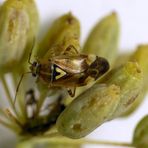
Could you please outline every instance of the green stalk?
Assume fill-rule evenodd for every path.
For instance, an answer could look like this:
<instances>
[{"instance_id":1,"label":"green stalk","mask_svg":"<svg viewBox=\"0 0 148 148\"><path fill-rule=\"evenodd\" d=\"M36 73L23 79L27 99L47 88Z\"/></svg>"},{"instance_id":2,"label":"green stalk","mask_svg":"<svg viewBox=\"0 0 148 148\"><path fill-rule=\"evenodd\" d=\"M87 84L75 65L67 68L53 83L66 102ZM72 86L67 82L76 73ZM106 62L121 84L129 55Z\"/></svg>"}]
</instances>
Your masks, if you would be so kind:
<instances>
[{"instance_id":1,"label":"green stalk","mask_svg":"<svg viewBox=\"0 0 148 148\"><path fill-rule=\"evenodd\" d=\"M18 105L21 112L21 114L24 122L27 118L27 112L25 106L25 102L23 100L22 95L19 95L18 100ZM18 84L17 78L18 78L16 73L12 73L12 80L15 88L17 88ZM15 93L16 93L16 92L15 91Z\"/></svg>"},{"instance_id":2,"label":"green stalk","mask_svg":"<svg viewBox=\"0 0 148 148\"><path fill-rule=\"evenodd\" d=\"M9 129L12 129L12 126L6 122L1 119L0 120L0 124Z\"/></svg>"},{"instance_id":3,"label":"green stalk","mask_svg":"<svg viewBox=\"0 0 148 148\"><path fill-rule=\"evenodd\" d=\"M7 112L4 112L0 107L0 114L7 120L5 121L2 119L0 119L0 124L7 128L12 130L15 131L15 132L20 130L20 127L15 123L17 122L11 121L13 120L9 117L8 116L6 113Z\"/></svg>"},{"instance_id":4,"label":"green stalk","mask_svg":"<svg viewBox=\"0 0 148 148\"><path fill-rule=\"evenodd\" d=\"M63 145L61 144L68 145L82 145L86 144L93 145L105 145L116 146L131 147L135 147L130 143L119 142L105 141L100 141L85 139L78 140L74 140L66 138L43 138L45 137L41 138L33 139L30 141L25 141L21 143L18 144L17 148L25 148L25 146L30 145L31 145L30 148L35 148L33 147L37 146L37 144L45 143L50 144L59 144Z\"/></svg>"},{"instance_id":5,"label":"green stalk","mask_svg":"<svg viewBox=\"0 0 148 148\"><path fill-rule=\"evenodd\" d=\"M13 99L10 93L10 91L7 83L4 77L5 76L1 76L1 81L3 85L5 92L7 96L8 103L9 103L16 116L18 117L18 114L16 109L13 103Z\"/></svg>"}]
</instances>

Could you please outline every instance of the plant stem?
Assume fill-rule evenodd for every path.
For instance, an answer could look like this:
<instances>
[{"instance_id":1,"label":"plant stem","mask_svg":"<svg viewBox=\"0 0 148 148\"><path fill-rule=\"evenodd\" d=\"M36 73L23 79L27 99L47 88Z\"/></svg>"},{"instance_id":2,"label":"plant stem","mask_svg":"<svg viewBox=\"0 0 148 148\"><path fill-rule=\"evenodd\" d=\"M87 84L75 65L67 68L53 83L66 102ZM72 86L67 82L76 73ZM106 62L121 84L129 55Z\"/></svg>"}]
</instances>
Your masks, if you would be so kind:
<instances>
[{"instance_id":1,"label":"plant stem","mask_svg":"<svg viewBox=\"0 0 148 148\"><path fill-rule=\"evenodd\" d=\"M12 129L11 125L1 119L0 120L0 124L9 129Z\"/></svg>"},{"instance_id":2,"label":"plant stem","mask_svg":"<svg viewBox=\"0 0 148 148\"><path fill-rule=\"evenodd\" d=\"M62 136L58 133L60 132L53 132L51 133L50 133L44 135L36 137L38 138L42 138L40 139L45 138L49 138L47 139L52 138L59 137L60 135L60 137Z\"/></svg>"},{"instance_id":3,"label":"plant stem","mask_svg":"<svg viewBox=\"0 0 148 148\"><path fill-rule=\"evenodd\" d=\"M68 144L77 145L88 144L95 145L93 144L97 145L95 144L99 145L97 144L102 145L107 145L120 146L129 147L133 147L133 145L129 143L118 142L104 141L89 140L87 139L78 140L74 140L66 138L53 138L49 139L48 137L49 142L54 143Z\"/></svg>"},{"instance_id":4,"label":"plant stem","mask_svg":"<svg viewBox=\"0 0 148 148\"><path fill-rule=\"evenodd\" d=\"M15 133L19 133L20 129L20 127L19 127L14 124L11 123L13 122L9 123L1 119L0 120L0 124L6 128L10 129L11 130Z\"/></svg>"},{"instance_id":5,"label":"plant stem","mask_svg":"<svg viewBox=\"0 0 148 148\"><path fill-rule=\"evenodd\" d=\"M5 79L4 76L1 76L1 81L2 83L7 96L8 103L9 103L12 109L16 115L17 116L18 115L15 107L13 103L13 98L12 98L10 93L9 88Z\"/></svg>"},{"instance_id":6,"label":"plant stem","mask_svg":"<svg viewBox=\"0 0 148 148\"><path fill-rule=\"evenodd\" d=\"M43 143L54 144L52 143L56 144L71 145L82 145L86 144L93 145L103 145L118 146L129 147L134 148L134 146L130 143L119 142L105 141L99 141L86 139L76 140L69 139L61 136L62 137L50 138L52 137L47 137L41 136L43 137L34 138L31 140L29 140L29 144L30 142L32 146L36 146L38 144ZM22 146L24 142L24 144L28 143L28 141L27 141L23 141Z\"/></svg>"},{"instance_id":7,"label":"plant stem","mask_svg":"<svg viewBox=\"0 0 148 148\"><path fill-rule=\"evenodd\" d=\"M8 128L16 132L17 131L21 128L17 125L15 124L17 123L15 123L9 118L8 117L4 111L0 108L0 115L4 117L7 121L3 120L5 119L0 119L0 124L7 128Z\"/></svg>"},{"instance_id":8,"label":"plant stem","mask_svg":"<svg viewBox=\"0 0 148 148\"><path fill-rule=\"evenodd\" d=\"M18 100L19 105L18 105L22 114L23 121L24 120L28 119L27 118L27 113L25 105L25 101L24 103L22 96L24 95L19 95L19 102ZM17 88L18 82L17 83L17 78L18 78L16 73L12 73L12 77L13 83L15 87L16 88ZM21 90L20 89L20 91L21 91Z\"/></svg>"}]
</instances>

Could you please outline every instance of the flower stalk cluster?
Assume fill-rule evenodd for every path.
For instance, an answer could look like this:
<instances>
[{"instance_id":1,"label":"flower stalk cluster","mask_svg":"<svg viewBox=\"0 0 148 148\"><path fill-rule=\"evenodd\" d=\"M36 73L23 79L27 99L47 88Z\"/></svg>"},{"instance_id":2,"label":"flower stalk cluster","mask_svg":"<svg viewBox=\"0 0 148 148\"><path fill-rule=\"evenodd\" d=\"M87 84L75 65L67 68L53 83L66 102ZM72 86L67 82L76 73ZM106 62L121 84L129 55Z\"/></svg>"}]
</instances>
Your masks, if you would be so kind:
<instances>
[{"instance_id":1,"label":"flower stalk cluster","mask_svg":"<svg viewBox=\"0 0 148 148\"><path fill-rule=\"evenodd\" d=\"M59 146L75 148L79 148L84 144L107 144L118 146L118 145L132 147L132 146L145 148L148 146L146 138L148 137L147 126L147 116L140 122L135 131L131 144L124 143L93 141L85 139L81 139L89 134L104 123L120 117L131 115L143 101L148 89L147 81L148 69L148 45L141 45L132 53L125 56L119 55L118 47L120 24L116 13L114 12L104 18L93 28L85 42L84 46L80 46L80 26L79 21L72 13L68 13L55 20L49 28L47 33L41 41L37 41L36 38L38 31L39 20L36 5L34 0L6 0L0 8L0 70L0 79L6 95L6 100L1 96L2 103L6 101L6 104L0 104L0 124L14 131L18 136L21 139L17 146L19 148L28 147L32 148L42 144L42 147L51 147L55 148ZM55 75L58 76L61 71L56 71L56 73L47 73L47 63L52 61L53 57L60 56L73 59L81 53L88 56L92 54L96 55L96 57L100 56L110 63L110 70L103 76L99 79L90 81L89 88L81 90L78 88L80 94L73 99L67 100L68 96L64 88L67 84L65 79L61 83L63 87L50 86L49 84L42 82L48 82L48 78ZM99 65L96 61L90 65L93 76L98 72L94 67L99 66L99 70L103 69L103 63ZM14 96L11 92L7 76L11 79L17 91L13 90L16 94L16 102L14 102ZM32 50L37 56L37 61L42 61L44 66L42 67L37 63L32 61ZM59 67L52 65L51 70L52 71ZM38 74L37 82L34 82L34 76ZM19 78L22 73L24 75L19 82ZM24 74L24 72L33 73L31 75ZM79 68L71 67L71 71ZM121 62L115 62L122 57ZM75 141L71 139L80 139L80 140ZM64 66L65 61L61 61ZM90 76L86 82L89 82ZM73 81L78 79L70 79ZM29 69L30 64L31 68Z\"/></svg>"}]
</instances>

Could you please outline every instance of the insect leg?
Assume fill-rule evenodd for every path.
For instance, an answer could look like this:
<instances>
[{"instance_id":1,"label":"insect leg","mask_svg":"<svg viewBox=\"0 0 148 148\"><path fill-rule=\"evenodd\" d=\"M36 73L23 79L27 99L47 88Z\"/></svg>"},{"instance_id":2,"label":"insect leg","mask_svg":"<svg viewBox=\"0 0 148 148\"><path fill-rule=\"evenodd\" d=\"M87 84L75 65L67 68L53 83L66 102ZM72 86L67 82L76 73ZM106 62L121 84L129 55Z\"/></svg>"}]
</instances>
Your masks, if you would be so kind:
<instances>
[{"instance_id":1,"label":"insect leg","mask_svg":"<svg viewBox=\"0 0 148 148\"><path fill-rule=\"evenodd\" d=\"M66 55L68 55L73 54L71 55L79 54L78 50L72 45L69 45L65 50L63 54Z\"/></svg>"},{"instance_id":2,"label":"insect leg","mask_svg":"<svg viewBox=\"0 0 148 148\"><path fill-rule=\"evenodd\" d=\"M69 88L67 90L70 96L73 97L75 96L76 88L77 87L73 87L73 90Z\"/></svg>"}]
</instances>

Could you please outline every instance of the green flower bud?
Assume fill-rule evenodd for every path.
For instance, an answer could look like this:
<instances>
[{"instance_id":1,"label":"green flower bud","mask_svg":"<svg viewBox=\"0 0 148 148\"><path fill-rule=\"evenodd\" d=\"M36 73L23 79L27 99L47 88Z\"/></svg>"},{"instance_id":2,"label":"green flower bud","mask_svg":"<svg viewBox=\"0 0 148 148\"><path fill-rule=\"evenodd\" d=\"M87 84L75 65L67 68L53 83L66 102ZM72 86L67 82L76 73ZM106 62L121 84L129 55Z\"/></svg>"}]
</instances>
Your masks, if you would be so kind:
<instances>
[{"instance_id":1,"label":"green flower bud","mask_svg":"<svg viewBox=\"0 0 148 148\"><path fill-rule=\"evenodd\" d=\"M139 95L135 101L129 109L123 116L127 116L130 115L140 106L144 99L146 94L147 94L148 88L148 76L147 78L148 72L148 57L147 59L148 55L148 45L140 45L136 50L136 51L129 56L129 54L125 60L124 59L124 64L126 60L131 61L135 61L139 64L141 69L143 73L143 86L142 86L143 88L140 95Z\"/></svg>"},{"instance_id":2,"label":"green flower bud","mask_svg":"<svg viewBox=\"0 0 148 148\"><path fill-rule=\"evenodd\" d=\"M134 132L133 141L133 145L137 148L148 148L148 115L146 115L138 124Z\"/></svg>"},{"instance_id":3,"label":"green flower bud","mask_svg":"<svg viewBox=\"0 0 148 148\"><path fill-rule=\"evenodd\" d=\"M118 36L119 38L119 24L118 19L116 13L113 13L108 16L102 19L93 29L88 37L84 46L83 51L85 53L90 53L95 54L99 56L104 57L109 61L109 62L111 66L114 62L117 56Z\"/></svg>"},{"instance_id":4,"label":"green flower bud","mask_svg":"<svg viewBox=\"0 0 148 148\"><path fill-rule=\"evenodd\" d=\"M24 59L28 58L28 53L33 43L33 38L35 38L37 32L38 22L38 15L37 10L35 4L33 0L20 0L22 1L16 0L6 0L1 7L0 12L1 17L0 18L0 46L0 68L4 70L5 71L9 71L15 68L15 65L18 69L17 63L23 61Z\"/></svg>"},{"instance_id":5,"label":"green flower bud","mask_svg":"<svg viewBox=\"0 0 148 148\"><path fill-rule=\"evenodd\" d=\"M148 57L147 59L148 55L148 45L142 45L138 46L137 50L131 55L130 60L131 61L135 61L140 65L142 72L143 70L144 82L144 87L147 91L148 89L148 82L147 84L148 80L148 76L147 78L148 74Z\"/></svg>"},{"instance_id":6,"label":"green flower bud","mask_svg":"<svg viewBox=\"0 0 148 148\"><path fill-rule=\"evenodd\" d=\"M121 88L120 98L120 102L117 108L112 117L112 119L119 116L127 111L135 101L138 96L140 93L142 88L143 82L143 74L139 67L139 65L135 62L129 62L124 65L120 67L116 68L112 70L100 80L99 79L98 83L112 84L116 85Z\"/></svg>"},{"instance_id":7,"label":"green flower bud","mask_svg":"<svg viewBox=\"0 0 148 148\"><path fill-rule=\"evenodd\" d=\"M63 135L67 137L77 139L77 138L81 138L87 135L94 130L99 126L110 118L114 112L120 100L120 95L119 97L120 92L120 88L118 86L114 85L104 85L96 84L94 85L76 98L62 113L59 117L56 124L57 124L58 131Z\"/></svg>"},{"instance_id":8,"label":"green flower bud","mask_svg":"<svg viewBox=\"0 0 148 148\"><path fill-rule=\"evenodd\" d=\"M78 50L80 49L79 41L80 37L80 25L78 20L70 13L69 13L62 16L55 21L49 29L48 33L46 35L39 45L37 52L38 57L43 57L45 54L46 58L50 57L53 53L51 49L52 48L54 48L54 53L55 55L58 54L67 48L67 47L72 45L73 46Z\"/></svg>"},{"instance_id":9,"label":"green flower bud","mask_svg":"<svg viewBox=\"0 0 148 148\"><path fill-rule=\"evenodd\" d=\"M139 94L142 86L142 73L139 68L138 64L134 62L130 62L116 69L111 70L108 74L83 93L70 103L70 104L62 113L59 117L56 124L57 124L57 128L60 133L65 136L76 139L79 138L83 137L87 135L99 126L105 122L109 120L111 120L119 116L127 110L135 100Z\"/></svg>"}]
</instances>

